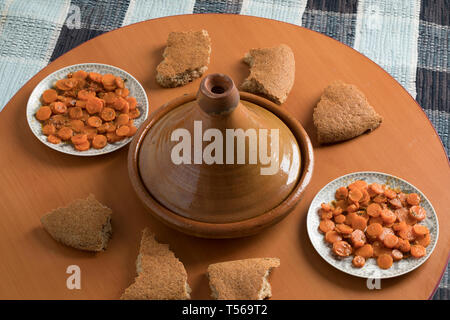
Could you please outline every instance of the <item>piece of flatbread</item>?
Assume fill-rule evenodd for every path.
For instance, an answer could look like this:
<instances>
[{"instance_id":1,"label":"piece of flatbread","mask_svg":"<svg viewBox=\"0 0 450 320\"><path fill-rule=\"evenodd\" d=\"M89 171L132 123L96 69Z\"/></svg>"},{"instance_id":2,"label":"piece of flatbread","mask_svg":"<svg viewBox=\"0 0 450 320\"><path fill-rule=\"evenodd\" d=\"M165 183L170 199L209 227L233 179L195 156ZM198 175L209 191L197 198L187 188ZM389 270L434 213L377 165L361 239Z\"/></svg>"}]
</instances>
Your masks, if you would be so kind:
<instances>
[{"instance_id":1,"label":"piece of flatbread","mask_svg":"<svg viewBox=\"0 0 450 320\"><path fill-rule=\"evenodd\" d=\"M163 54L164 59L157 67L157 72L156 79L159 84L164 87L173 87L182 86L202 76L204 72L208 69L208 65L210 61L211 45L211 40L206 30L200 30L202 31L172 32L168 35L167 45Z\"/></svg>"},{"instance_id":2,"label":"piece of flatbread","mask_svg":"<svg viewBox=\"0 0 450 320\"><path fill-rule=\"evenodd\" d=\"M81 250L92 251L101 251L106 249L110 237L112 233L111 222L111 218L112 210L98 202L92 194L86 199L79 199L72 202L66 207L56 209L41 217L41 222L45 230L56 240L64 244Z\"/></svg>"},{"instance_id":3,"label":"piece of flatbread","mask_svg":"<svg viewBox=\"0 0 450 320\"><path fill-rule=\"evenodd\" d=\"M276 47L252 49L245 55L244 60L250 67L250 74L241 85L241 89L245 91L261 95L269 99L278 104L285 102L294 82L295 76L295 61L293 52L289 46L282 44Z\"/></svg>"},{"instance_id":4,"label":"piece of flatbread","mask_svg":"<svg viewBox=\"0 0 450 320\"><path fill-rule=\"evenodd\" d=\"M271 297L271 288L268 277L272 269L280 265L280 260L277 258L254 258L252 259L238 260L212 264L208 267L207 274L213 298L220 300L260 300Z\"/></svg>"},{"instance_id":5,"label":"piece of flatbread","mask_svg":"<svg viewBox=\"0 0 450 320\"><path fill-rule=\"evenodd\" d=\"M153 234L147 229L144 229L142 236L139 254L136 263L137 276L133 284L127 288L121 297L124 300L181 300L190 299L190 294L191 290L187 282L187 274L183 265L175 256L167 244L161 244L156 241Z\"/></svg>"},{"instance_id":6,"label":"piece of flatbread","mask_svg":"<svg viewBox=\"0 0 450 320\"><path fill-rule=\"evenodd\" d=\"M336 81L326 87L313 113L313 121L317 130L319 142L323 144L332 143L347 140L368 132L375 130L382 122L382 118L368 102L363 93L355 86L350 84L346 84L341 81Z\"/></svg>"}]
</instances>

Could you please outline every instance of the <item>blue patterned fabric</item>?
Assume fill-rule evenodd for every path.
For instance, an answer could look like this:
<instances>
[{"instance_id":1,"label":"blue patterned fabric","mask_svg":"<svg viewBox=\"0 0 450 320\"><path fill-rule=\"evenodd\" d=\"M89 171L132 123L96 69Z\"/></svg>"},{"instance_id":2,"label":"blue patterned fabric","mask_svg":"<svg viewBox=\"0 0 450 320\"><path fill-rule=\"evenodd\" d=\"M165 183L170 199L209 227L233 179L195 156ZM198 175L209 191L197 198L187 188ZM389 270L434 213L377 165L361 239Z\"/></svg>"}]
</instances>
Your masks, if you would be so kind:
<instances>
[{"instance_id":1,"label":"blue patterned fabric","mask_svg":"<svg viewBox=\"0 0 450 320\"><path fill-rule=\"evenodd\" d=\"M187 13L235 13L269 18L303 26L330 36L354 48L379 64L404 86L422 107L436 129L447 151L450 155L450 91L449 80L450 0L277 0L112 0L0 0L0 110L21 87L35 74L53 60L74 47L96 36L122 26L149 19ZM449 282L447 270L433 299L449 299Z\"/></svg>"}]
</instances>

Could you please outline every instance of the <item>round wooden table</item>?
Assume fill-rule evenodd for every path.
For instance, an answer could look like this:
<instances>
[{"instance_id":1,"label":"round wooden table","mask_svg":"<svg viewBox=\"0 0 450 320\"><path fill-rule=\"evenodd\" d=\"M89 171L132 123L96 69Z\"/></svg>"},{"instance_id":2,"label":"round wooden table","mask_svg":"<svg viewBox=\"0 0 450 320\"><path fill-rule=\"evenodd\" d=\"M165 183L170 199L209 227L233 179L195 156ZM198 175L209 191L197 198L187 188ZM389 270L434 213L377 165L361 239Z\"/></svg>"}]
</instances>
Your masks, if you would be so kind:
<instances>
[{"instance_id":1,"label":"round wooden table","mask_svg":"<svg viewBox=\"0 0 450 320\"><path fill-rule=\"evenodd\" d=\"M376 64L352 49L324 35L293 25L266 19L245 16L207 14L168 17L135 24L104 34L83 44L60 57L33 77L13 98L0 114L0 299L117 299L135 277L135 263L142 229L147 226L155 233L159 241L167 243L186 267L193 299L208 299L210 294L205 273L208 265L215 262L253 257L279 257L282 265L272 274L273 299L428 299L438 284L448 259L450 244L448 205L450 174L448 159L437 134L419 105L399 84ZM191 237L170 229L154 219L145 210L132 190L128 176L126 159L128 147L107 155L89 158L66 155L47 148L34 137L26 122L25 112L28 96L41 79L61 67L82 62L99 62L117 66L129 72L139 80L148 94L151 110L180 95L197 91L200 80L176 89L163 89L155 82L155 68L161 60L168 32L207 29L212 39L211 63L207 73L219 72L229 74L239 86L250 71L241 59L250 48L273 46L284 42L294 50L296 62L296 80L288 99L280 108L287 108L305 127L315 147L315 172L304 198L290 215L280 223L256 236L231 240L210 240ZM330 180L347 173L366 170L385 172L406 179L424 192L437 210L440 226L440 234L436 249L428 261L418 269L404 276L381 281L381 290L368 290L365 280L344 274L326 263L313 249L306 232L306 214L312 198ZM329 146L319 146L312 122L312 111L326 85L337 79L357 85L384 119L381 127L370 134L345 142ZM113 209L113 235L106 252L96 254L78 251L60 244L53 240L40 225L40 217L53 208L65 205L74 199L86 197L90 193L94 193L99 200ZM66 286L66 268L77 264L81 269L81 290L69 290Z\"/></svg>"}]
</instances>

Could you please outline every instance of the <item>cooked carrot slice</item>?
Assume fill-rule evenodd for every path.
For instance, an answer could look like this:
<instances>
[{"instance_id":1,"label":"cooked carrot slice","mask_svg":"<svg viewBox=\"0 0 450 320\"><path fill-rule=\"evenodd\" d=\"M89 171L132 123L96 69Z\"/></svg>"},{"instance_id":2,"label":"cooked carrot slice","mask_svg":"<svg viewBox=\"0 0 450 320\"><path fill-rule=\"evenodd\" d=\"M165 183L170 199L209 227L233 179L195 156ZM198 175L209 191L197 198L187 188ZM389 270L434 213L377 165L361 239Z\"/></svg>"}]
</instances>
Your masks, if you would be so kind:
<instances>
[{"instance_id":1,"label":"cooked carrot slice","mask_svg":"<svg viewBox=\"0 0 450 320\"><path fill-rule=\"evenodd\" d=\"M86 105L86 100L77 100L75 105L76 107L80 107L80 108L84 109Z\"/></svg>"},{"instance_id":2,"label":"cooked carrot slice","mask_svg":"<svg viewBox=\"0 0 450 320\"><path fill-rule=\"evenodd\" d=\"M345 241L337 241L333 243L333 252L339 256L344 257L349 256L352 252L352 248L349 243L348 243Z\"/></svg>"},{"instance_id":3,"label":"cooked carrot slice","mask_svg":"<svg viewBox=\"0 0 450 320\"><path fill-rule=\"evenodd\" d=\"M397 246L400 251L405 252L405 253L410 251L410 242L407 240L400 238L399 237L399 241Z\"/></svg>"},{"instance_id":4,"label":"cooked carrot slice","mask_svg":"<svg viewBox=\"0 0 450 320\"><path fill-rule=\"evenodd\" d=\"M334 216L333 215L331 211L327 211L322 208L320 209L319 210L319 214L322 220L330 219ZM116 132L117 134L117 131Z\"/></svg>"},{"instance_id":5,"label":"cooked carrot slice","mask_svg":"<svg viewBox=\"0 0 450 320\"><path fill-rule=\"evenodd\" d=\"M406 200L408 204L412 206L416 206L420 204L420 196L416 193L412 193L407 195L407 199Z\"/></svg>"},{"instance_id":6,"label":"cooked carrot slice","mask_svg":"<svg viewBox=\"0 0 450 320\"><path fill-rule=\"evenodd\" d=\"M101 81L103 85L103 86L107 87L116 86L115 81L116 77L114 75L110 74L104 74L102 77Z\"/></svg>"},{"instance_id":7,"label":"cooked carrot slice","mask_svg":"<svg viewBox=\"0 0 450 320\"><path fill-rule=\"evenodd\" d=\"M400 250L394 249L391 254L394 260L397 261L401 260L403 258L403 254Z\"/></svg>"},{"instance_id":8,"label":"cooked carrot slice","mask_svg":"<svg viewBox=\"0 0 450 320\"><path fill-rule=\"evenodd\" d=\"M83 133L87 135L89 141L92 141L95 136L97 135L97 129L93 127L85 127L82 132Z\"/></svg>"},{"instance_id":9,"label":"cooked carrot slice","mask_svg":"<svg viewBox=\"0 0 450 320\"><path fill-rule=\"evenodd\" d=\"M396 231L398 231L406 229L408 226L405 221L402 221L393 225L393 229Z\"/></svg>"},{"instance_id":10,"label":"cooked carrot slice","mask_svg":"<svg viewBox=\"0 0 450 320\"><path fill-rule=\"evenodd\" d=\"M383 241L384 246L388 248L393 248L397 246L398 242L398 237L392 234L386 234Z\"/></svg>"},{"instance_id":11,"label":"cooked carrot slice","mask_svg":"<svg viewBox=\"0 0 450 320\"><path fill-rule=\"evenodd\" d=\"M325 241L327 241L328 243L332 243L343 240L342 239L342 238L336 231L332 230L327 232L326 231L325 237Z\"/></svg>"},{"instance_id":12,"label":"cooked carrot slice","mask_svg":"<svg viewBox=\"0 0 450 320\"><path fill-rule=\"evenodd\" d=\"M332 231L335 227L335 225L333 221L329 220L322 220L319 225L319 230L323 232L324 233L329 232L327 231Z\"/></svg>"},{"instance_id":13,"label":"cooked carrot slice","mask_svg":"<svg viewBox=\"0 0 450 320\"><path fill-rule=\"evenodd\" d=\"M53 113L58 114L65 114L67 111L67 106L62 102L57 101L59 102L54 102L50 105L53 112Z\"/></svg>"},{"instance_id":14,"label":"cooked carrot slice","mask_svg":"<svg viewBox=\"0 0 450 320\"><path fill-rule=\"evenodd\" d=\"M377 223L372 223L374 224L369 224L369 225L366 230L366 232L370 238L375 238L379 236L380 236L383 231L383 228L381 224Z\"/></svg>"},{"instance_id":15,"label":"cooked carrot slice","mask_svg":"<svg viewBox=\"0 0 450 320\"><path fill-rule=\"evenodd\" d=\"M129 111L129 105L128 101L121 97L119 97L114 101L113 106L115 110L120 111L124 109L128 109Z\"/></svg>"},{"instance_id":16,"label":"cooked carrot slice","mask_svg":"<svg viewBox=\"0 0 450 320\"><path fill-rule=\"evenodd\" d=\"M38 120L43 121L47 120L51 117L52 111L50 107L46 106L41 106L36 113L36 115L35 115Z\"/></svg>"},{"instance_id":17,"label":"cooked carrot slice","mask_svg":"<svg viewBox=\"0 0 450 320\"><path fill-rule=\"evenodd\" d=\"M115 110L111 108L107 107L105 107L102 111L100 115L101 117L104 121L111 121L115 119L116 115Z\"/></svg>"},{"instance_id":18,"label":"cooked carrot slice","mask_svg":"<svg viewBox=\"0 0 450 320\"><path fill-rule=\"evenodd\" d=\"M355 202L359 202L360 199L362 199L363 195L361 190L357 189L351 189L349 192L349 196L348 196L351 201Z\"/></svg>"},{"instance_id":19,"label":"cooked carrot slice","mask_svg":"<svg viewBox=\"0 0 450 320\"><path fill-rule=\"evenodd\" d=\"M378 238L380 241L384 241L385 237L389 234L393 235L395 234L393 230L391 228L383 227L382 233L378 236Z\"/></svg>"},{"instance_id":20,"label":"cooked carrot slice","mask_svg":"<svg viewBox=\"0 0 450 320\"><path fill-rule=\"evenodd\" d=\"M365 231L367 226L367 222L365 218L357 215L357 216L354 217L351 222L351 225L353 229L358 229L362 231Z\"/></svg>"},{"instance_id":21,"label":"cooked carrot slice","mask_svg":"<svg viewBox=\"0 0 450 320\"><path fill-rule=\"evenodd\" d=\"M81 151L86 151L90 149L90 142L88 141L85 142L80 144L75 144L74 146L76 150Z\"/></svg>"},{"instance_id":22,"label":"cooked carrot slice","mask_svg":"<svg viewBox=\"0 0 450 320\"><path fill-rule=\"evenodd\" d=\"M332 207L328 204L326 203L322 203L321 206L322 209L326 211L331 211L332 209Z\"/></svg>"},{"instance_id":23,"label":"cooked carrot slice","mask_svg":"<svg viewBox=\"0 0 450 320\"><path fill-rule=\"evenodd\" d=\"M403 205L402 204L400 200L401 199L395 198L390 200L389 199L389 204L390 204L396 209L402 208Z\"/></svg>"},{"instance_id":24,"label":"cooked carrot slice","mask_svg":"<svg viewBox=\"0 0 450 320\"><path fill-rule=\"evenodd\" d=\"M83 116L83 110L79 107L72 107L74 108L69 108L69 117L72 119L81 119Z\"/></svg>"},{"instance_id":25,"label":"cooked carrot slice","mask_svg":"<svg viewBox=\"0 0 450 320\"><path fill-rule=\"evenodd\" d=\"M137 103L137 102L136 98L132 97L127 97L126 100L128 101L129 105L129 109L132 110L136 109Z\"/></svg>"},{"instance_id":26,"label":"cooked carrot slice","mask_svg":"<svg viewBox=\"0 0 450 320\"><path fill-rule=\"evenodd\" d=\"M116 78L115 76L115 84L119 89L123 89L124 87L124 80L121 78L117 76Z\"/></svg>"},{"instance_id":27,"label":"cooked carrot slice","mask_svg":"<svg viewBox=\"0 0 450 320\"><path fill-rule=\"evenodd\" d=\"M374 202L379 203L383 203L387 202L387 199L385 195L384 194L380 194L376 196L373 199Z\"/></svg>"},{"instance_id":28,"label":"cooked carrot slice","mask_svg":"<svg viewBox=\"0 0 450 320\"><path fill-rule=\"evenodd\" d=\"M134 135L137 131L137 127L134 126L134 125L130 125L132 126L129 126L130 130L127 136L130 137ZM335 215L336 210L333 210L333 215Z\"/></svg>"},{"instance_id":29,"label":"cooked carrot slice","mask_svg":"<svg viewBox=\"0 0 450 320\"><path fill-rule=\"evenodd\" d=\"M139 117L140 116L140 112L138 108L135 109L131 110L130 109L129 115L130 119L134 119Z\"/></svg>"},{"instance_id":30,"label":"cooked carrot slice","mask_svg":"<svg viewBox=\"0 0 450 320\"><path fill-rule=\"evenodd\" d=\"M414 232L416 236L423 236L428 233L429 233L429 231L427 227L423 225L422 225L417 224L413 226L413 232Z\"/></svg>"},{"instance_id":31,"label":"cooked carrot slice","mask_svg":"<svg viewBox=\"0 0 450 320\"><path fill-rule=\"evenodd\" d=\"M411 254L414 258L419 258L425 256L426 252L426 248L420 245L412 245L410 250Z\"/></svg>"},{"instance_id":32,"label":"cooked carrot slice","mask_svg":"<svg viewBox=\"0 0 450 320\"><path fill-rule=\"evenodd\" d=\"M130 130L130 128L128 126L124 125L122 126L121 126L116 130L116 134L119 136L124 137L128 136L128 134ZM330 217L331 220L332 215L331 211L330 213L329 211Z\"/></svg>"},{"instance_id":33,"label":"cooked carrot slice","mask_svg":"<svg viewBox=\"0 0 450 320\"><path fill-rule=\"evenodd\" d=\"M94 72L89 72L88 77L91 80L95 82L100 83L102 82L102 75L98 73Z\"/></svg>"},{"instance_id":34,"label":"cooked carrot slice","mask_svg":"<svg viewBox=\"0 0 450 320\"><path fill-rule=\"evenodd\" d=\"M93 91L89 91L84 89L79 91L78 90L77 98L81 100L87 100L96 96L96 93Z\"/></svg>"},{"instance_id":35,"label":"cooked carrot slice","mask_svg":"<svg viewBox=\"0 0 450 320\"><path fill-rule=\"evenodd\" d=\"M397 218L397 217L395 214L395 213L388 209L383 209L385 210L382 210L380 215L383 220L386 224L391 224L395 222Z\"/></svg>"},{"instance_id":36,"label":"cooked carrot slice","mask_svg":"<svg viewBox=\"0 0 450 320\"><path fill-rule=\"evenodd\" d=\"M390 255L386 254L382 254L378 256L377 261L378 266L383 269L388 269L392 266L393 262L393 257Z\"/></svg>"},{"instance_id":37,"label":"cooked carrot slice","mask_svg":"<svg viewBox=\"0 0 450 320\"><path fill-rule=\"evenodd\" d=\"M342 234L350 235L353 231L353 229L349 226L345 224L337 224L335 228L336 231Z\"/></svg>"},{"instance_id":38,"label":"cooked carrot slice","mask_svg":"<svg viewBox=\"0 0 450 320\"><path fill-rule=\"evenodd\" d=\"M99 117L95 116L92 116L88 118L87 122L89 126L96 128L100 127L102 123L102 121Z\"/></svg>"},{"instance_id":39,"label":"cooked carrot slice","mask_svg":"<svg viewBox=\"0 0 450 320\"><path fill-rule=\"evenodd\" d=\"M111 143L117 142L125 138L126 137L120 136L119 136L114 132L107 132L106 137L107 137L107 141ZM331 221L329 220L321 220L324 221Z\"/></svg>"},{"instance_id":40,"label":"cooked carrot slice","mask_svg":"<svg viewBox=\"0 0 450 320\"><path fill-rule=\"evenodd\" d=\"M355 267L360 268L364 266L366 261L364 257L360 256L359 257L358 255L353 258L352 263Z\"/></svg>"},{"instance_id":41,"label":"cooked carrot slice","mask_svg":"<svg viewBox=\"0 0 450 320\"><path fill-rule=\"evenodd\" d=\"M105 147L107 143L107 139L106 136L102 135L96 135L92 141L92 144L93 148L97 149L101 149Z\"/></svg>"},{"instance_id":42,"label":"cooked carrot slice","mask_svg":"<svg viewBox=\"0 0 450 320\"><path fill-rule=\"evenodd\" d=\"M375 194L381 194L385 191L384 190L380 184L376 183L373 183L369 185L368 189Z\"/></svg>"},{"instance_id":43,"label":"cooked carrot slice","mask_svg":"<svg viewBox=\"0 0 450 320\"><path fill-rule=\"evenodd\" d=\"M90 115L103 111L102 110L103 106L103 104L102 100L96 97L93 97L88 99L86 105L86 109Z\"/></svg>"},{"instance_id":44,"label":"cooked carrot slice","mask_svg":"<svg viewBox=\"0 0 450 320\"><path fill-rule=\"evenodd\" d=\"M426 235L416 237L415 243L420 245L424 247L426 247L430 244L431 240L430 233L424 234Z\"/></svg>"},{"instance_id":45,"label":"cooked carrot slice","mask_svg":"<svg viewBox=\"0 0 450 320\"><path fill-rule=\"evenodd\" d=\"M353 218L357 216L356 212L351 212L346 215L345 225L346 224L350 226L352 225L352 222Z\"/></svg>"},{"instance_id":46,"label":"cooked carrot slice","mask_svg":"<svg viewBox=\"0 0 450 320\"><path fill-rule=\"evenodd\" d=\"M359 203L355 202L357 203L353 203L349 205L348 205L346 210L348 213L352 213L357 211L359 208Z\"/></svg>"},{"instance_id":47,"label":"cooked carrot slice","mask_svg":"<svg viewBox=\"0 0 450 320\"><path fill-rule=\"evenodd\" d=\"M335 207L332 211L334 216L341 215L343 212L342 208L340 207ZM134 130L133 135L137 130L137 128L133 125L135 124L131 124L130 127L131 130L129 131L133 131L134 128Z\"/></svg>"},{"instance_id":48,"label":"cooked carrot slice","mask_svg":"<svg viewBox=\"0 0 450 320\"><path fill-rule=\"evenodd\" d=\"M42 98L45 103L48 104L56 100L58 95L56 91L57 90L51 89L47 89L49 90L45 90L42 95Z\"/></svg>"},{"instance_id":49,"label":"cooked carrot slice","mask_svg":"<svg viewBox=\"0 0 450 320\"><path fill-rule=\"evenodd\" d=\"M125 125L127 125L130 119L131 118L127 115L129 114L121 114L117 117L116 121L116 125L119 127Z\"/></svg>"},{"instance_id":50,"label":"cooked carrot slice","mask_svg":"<svg viewBox=\"0 0 450 320\"><path fill-rule=\"evenodd\" d=\"M424 208L420 206L416 205L415 205L411 207L409 211L410 216L417 220L417 221L421 221L425 219L426 217L426 212Z\"/></svg>"},{"instance_id":51,"label":"cooked carrot slice","mask_svg":"<svg viewBox=\"0 0 450 320\"><path fill-rule=\"evenodd\" d=\"M43 126L42 130L45 136L46 135L52 135L56 133L56 129L54 125L52 124L47 124Z\"/></svg>"},{"instance_id":52,"label":"cooked carrot slice","mask_svg":"<svg viewBox=\"0 0 450 320\"><path fill-rule=\"evenodd\" d=\"M104 99L107 104L109 104L113 105L115 101L118 97L114 92L106 92L102 98Z\"/></svg>"},{"instance_id":53,"label":"cooked carrot slice","mask_svg":"<svg viewBox=\"0 0 450 320\"><path fill-rule=\"evenodd\" d=\"M359 200L360 204L365 203L368 205L364 205L367 207L369 205L370 197L370 196L367 190L367 189L361 189L362 191L363 197Z\"/></svg>"},{"instance_id":54,"label":"cooked carrot slice","mask_svg":"<svg viewBox=\"0 0 450 320\"><path fill-rule=\"evenodd\" d=\"M368 188L368 183L362 180L358 180L352 183L348 186L349 190L360 189L361 189L361 191Z\"/></svg>"},{"instance_id":55,"label":"cooked carrot slice","mask_svg":"<svg viewBox=\"0 0 450 320\"><path fill-rule=\"evenodd\" d=\"M53 144L57 144L61 143L61 139L55 135L51 134L47 137L47 141Z\"/></svg>"},{"instance_id":56,"label":"cooked carrot slice","mask_svg":"<svg viewBox=\"0 0 450 320\"><path fill-rule=\"evenodd\" d=\"M84 124L83 121L75 119L70 121L70 126L74 132L80 133L84 128Z\"/></svg>"},{"instance_id":57,"label":"cooked carrot slice","mask_svg":"<svg viewBox=\"0 0 450 320\"><path fill-rule=\"evenodd\" d=\"M79 70L73 73L73 77L76 78L86 79L88 75L89 74L85 71L83 70Z\"/></svg>"},{"instance_id":58,"label":"cooked carrot slice","mask_svg":"<svg viewBox=\"0 0 450 320\"><path fill-rule=\"evenodd\" d=\"M384 194L388 199L392 199L396 198L397 194L396 192L391 189L386 189L385 191L384 189Z\"/></svg>"},{"instance_id":59,"label":"cooked carrot slice","mask_svg":"<svg viewBox=\"0 0 450 320\"><path fill-rule=\"evenodd\" d=\"M356 250L355 253L355 255L365 257L363 258L367 259L373 256L373 248L371 244L366 244Z\"/></svg>"},{"instance_id":60,"label":"cooked carrot slice","mask_svg":"<svg viewBox=\"0 0 450 320\"><path fill-rule=\"evenodd\" d=\"M58 130L57 134L59 138L61 138L63 140L68 140L72 137L73 131L71 128L67 127L62 127L62 128Z\"/></svg>"},{"instance_id":61,"label":"cooked carrot slice","mask_svg":"<svg viewBox=\"0 0 450 320\"><path fill-rule=\"evenodd\" d=\"M398 192L398 196L397 194L399 200L401 201L403 207L405 207L407 204L407 195L405 193L401 192L399 194Z\"/></svg>"},{"instance_id":62,"label":"cooked carrot slice","mask_svg":"<svg viewBox=\"0 0 450 320\"><path fill-rule=\"evenodd\" d=\"M416 237L412 229L412 226L408 225L407 228L402 230L398 231L398 236L402 238L403 239L410 241L414 241Z\"/></svg>"},{"instance_id":63,"label":"cooked carrot slice","mask_svg":"<svg viewBox=\"0 0 450 320\"><path fill-rule=\"evenodd\" d=\"M76 145L78 144L82 144L88 141L87 136L86 134L77 134L71 137L71 139L72 143Z\"/></svg>"},{"instance_id":64,"label":"cooked carrot slice","mask_svg":"<svg viewBox=\"0 0 450 320\"><path fill-rule=\"evenodd\" d=\"M341 187L337 189L335 193L335 198L338 200L345 200L347 198L348 194L348 189L345 187ZM131 108L130 108L130 109L134 110Z\"/></svg>"},{"instance_id":65,"label":"cooked carrot slice","mask_svg":"<svg viewBox=\"0 0 450 320\"><path fill-rule=\"evenodd\" d=\"M344 223L346 219L347 218L343 215L341 214L334 217L334 222L340 224Z\"/></svg>"},{"instance_id":66,"label":"cooked carrot slice","mask_svg":"<svg viewBox=\"0 0 450 320\"><path fill-rule=\"evenodd\" d=\"M120 96L124 98L128 96L129 94L129 90L126 88L118 88L120 89L116 89L115 92L118 96Z\"/></svg>"},{"instance_id":67,"label":"cooked carrot slice","mask_svg":"<svg viewBox=\"0 0 450 320\"><path fill-rule=\"evenodd\" d=\"M56 81L55 86L58 89L63 91L67 91L73 89L76 85L76 81L73 81L75 80L64 78L66 79L61 79Z\"/></svg>"},{"instance_id":68,"label":"cooked carrot slice","mask_svg":"<svg viewBox=\"0 0 450 320\"><path fill-rule=\"evenodd\" d=\"M377 223L381 225L383 225L383 221L381 217L380 216L378 217L370 217L368 224L371 225L369 224Z\"/></svg>"},{"instance_id":69,"label":"cooked carrot slice","mask_svg":"<svg viewBox=\"0 0 450 320\"><path fill-rule=\"evenodd\" d=\"M376 203L371 203L367 208L366 210L368 215L372 217L376 217L380 216L382 209L380 205Z\"/></svg>"},{"instance_id":70,"label":"cooked carrot slice","mask_svg":"<svg viewBox=\"0 0 450 320\"><path fill-rule=\"evenodd\" d=\"M351 240L354 247L357 248L362 247L366 242L366 237L363 231L359 230L354 230L351 234Z\"/></svg>"}]
</instances>

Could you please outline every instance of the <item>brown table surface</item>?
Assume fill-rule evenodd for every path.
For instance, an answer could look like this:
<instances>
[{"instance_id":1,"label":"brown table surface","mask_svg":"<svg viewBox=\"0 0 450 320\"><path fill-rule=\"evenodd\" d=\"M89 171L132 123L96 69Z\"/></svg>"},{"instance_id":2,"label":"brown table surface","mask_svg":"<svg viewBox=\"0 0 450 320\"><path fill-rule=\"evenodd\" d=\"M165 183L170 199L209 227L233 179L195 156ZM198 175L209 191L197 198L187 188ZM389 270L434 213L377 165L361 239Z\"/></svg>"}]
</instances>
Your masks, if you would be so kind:
<instances>
[{"instance_id":1,"label":"brown table surface","mask_svg":"<svg viewBox=\"0 0 450 320\"><path fill-rule=\"evenodd\" d=\"M210 14L176 16L147 21L122 28L99 36L66 53L37 74L17 93L0 114L0 298L13 299L19 298L32 299L116 299L135 277L135 261L142 229L148 225L160 241L168 243L186 267L194 299L209 299L209 289L205 272L209 263L252 257L281 257L281 266L272 274L273 299L428 299L439 281L447 262L450 245L448 202L450 186L450 172L447 157L437 134L419 106L399 84L376 64L350 48L328 37L294 25L255 17ZM256 236L231 240L211 240L194 238L169 229L154 219L143 208L131 187L128 177L126 159L128 148L106 155L89 158L66 155L47 148L34 137L26 122L25 112L28 96L41 79L61 67L84 62L97 62L115 65L129 72L139 80L148 94L151 111L173 98L198 89L199 80L180 88L164 89L155 83L155 67L159 63L169 31L207 29L212 39L211 63L207 73L221 72L230 75L238 85L248 74L248 68L242 61L243 55L252 47L270 47L284 42L294 50L296 61L296 80L287 102L280 108L287 108L303 125L314 143L316 163L313 178L303 199L292 213L280 223ZM437 211L440 227L440 236L435 250L428 261L410 274L381 281L381 290L368 290L365 280L342 273L325 262L313 249L306 232L306 214L312 198L330 180L347 173L366 170L384 172L404 178L425 193ZM381 127L370 134L339 144L322 147L318 145L312 122L312 111L324 87L336 78L355 84L365 93L369 101L384 118ZM55 242L41 227L39 219L47 211L93 192L99 200L113 209L113 236L106 252L96 254L78 251ZM81 269L81 290L67 290L66 285L66 267L77 264Z\"/></svg>"}]
</instances>

